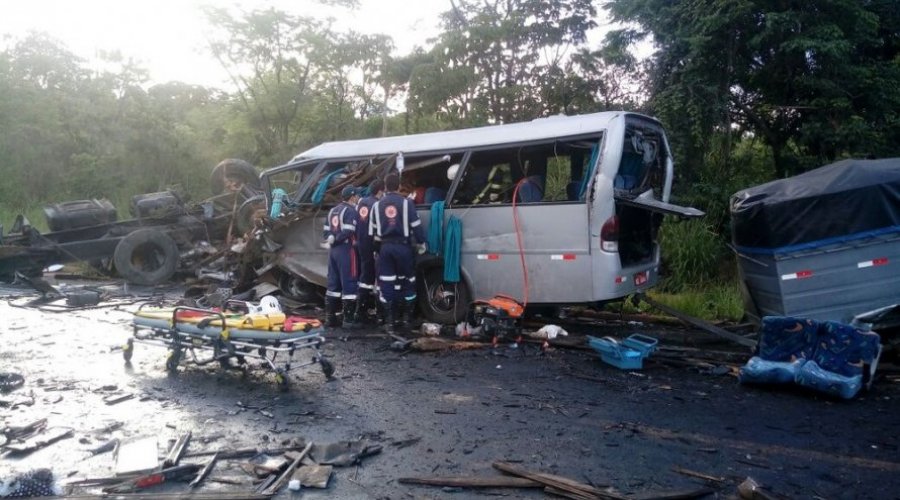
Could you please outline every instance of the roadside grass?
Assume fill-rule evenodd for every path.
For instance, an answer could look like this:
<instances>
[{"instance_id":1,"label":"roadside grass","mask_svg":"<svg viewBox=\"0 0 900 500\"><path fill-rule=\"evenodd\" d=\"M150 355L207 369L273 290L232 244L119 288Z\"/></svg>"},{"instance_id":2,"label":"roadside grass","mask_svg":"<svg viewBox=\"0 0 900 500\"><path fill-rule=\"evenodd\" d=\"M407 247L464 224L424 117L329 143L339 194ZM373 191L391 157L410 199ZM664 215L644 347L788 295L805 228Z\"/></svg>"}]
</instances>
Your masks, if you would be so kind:
<instances>
[{"instance_id":1,"label":"roadside grass","mask_svg":"<svg viewBox=\"0 0 900 500\"><path fill-rule=\"evenodd\" d=\"M648 292L649 297L661 303L691 316L710 321L724 321L739 322L743 317L744 313L742 299L737 283L732 282L717 283L687 287L676 293L655 289ZM659 316L664 314L643 301L637 307L629 300L611 305L616 312L635 313L640 313Z\"/></svg>"},{"instance_id":2,"label":"roadside grass","mask_svg":"<svg viewBox=\"0 0 900 500\"><path fill-rule=\"evenodd\" d=\"M692 316L711 321L721 320L739 322L744 314L743 304L740 292L736 283L730 282L697 287L688 287L678 293L670 293L658 291L651 292L647 295L659 302ZM644 307L650 307L643 304Z\"/></svg>"},{"instance_id":3,"label":"roadside grass","mask_svg":"<svg viewBox=\"0 0 900 500\"><path fill-rule=\"evenodd\" d=\"M0 204L0 224L3 228L3 235L7 234L12 226L17 215L23 214L33 226L41 232L47 232L47 227L46 220L43 211L42 206L38 205L23 208L10 206L4 204Z\"/></svg>"}]
</instances>

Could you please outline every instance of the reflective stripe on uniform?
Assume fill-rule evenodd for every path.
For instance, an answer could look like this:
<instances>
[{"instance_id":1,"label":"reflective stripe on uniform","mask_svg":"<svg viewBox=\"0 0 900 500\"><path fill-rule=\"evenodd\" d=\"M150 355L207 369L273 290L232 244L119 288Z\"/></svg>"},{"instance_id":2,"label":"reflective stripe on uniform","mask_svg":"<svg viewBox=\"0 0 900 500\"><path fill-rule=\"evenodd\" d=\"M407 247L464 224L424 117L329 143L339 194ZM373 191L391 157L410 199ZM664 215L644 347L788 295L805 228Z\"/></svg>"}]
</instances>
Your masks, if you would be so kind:
<instances>
[{"instance_id":1,"label":"reflective stripe on uniform","mask_svg":"<svg viewBox=\"0 0 900 500\"><path fill-rule=\"evenodd\" d=\"M421 223L421 219L415 221L410 224L410 227L418 227Z\"/></svg>"},{"instance_id":2,"label":"reflective stripe on uniform","mask_svg":"<svg viewBox=\"0 0 900 500\"><path fill-rule=\"evenodd\" d=\"M408 211L409 204L407 200L404 200L402 210L402 218L403 234L405 238L409 237Z\"/></svg>"},{"instance_id":3,"label":"reflective stripe on uniform","mask_svg":"<svg viewBox=\"0 0 900 500\"><path fill-rule=\"evenodd\" d=\"M357 294L346 294L342 296L342 299L347 300L356 300L357 298Z\"/></svg>"},{"instance_id":4,"label":"reflective stripe on uniform","mask_svg":"<svg viewBox=\"0 0 900 500\"><path fill-rule=\"evenodd\" d=\"M380 213L380 200L374 204L372 209L374 213L374 217L370 218L370 235L376 236L376 239L380 241L381 234Z\"/></svg>"},{"instance_id":5,"label":"reflective stripe on uniform","mask_svg":"<svg viewBox=\"0 0 900 500\"><path fill-rule=\"evenodd\" d=\"M341 227L344 230L354 230L354 232L356 228L355 224L342 224Z\"/></svg>"},{"instance_id":6,"label":"reflective stripe on uniform","mask_svg":"<svg viewBox=\"0 0 900 500\"><path fill-rule=\"evenodd\" d=\"M341 292L326 291L326 296L331 297L341 297Z\"/></svg>"},{"instance_id":7,"label":"reflective stripe on uniform","mask_svg":"<svg viewBox=\"0 0 900 500\"><path fill-rule=\"evenodd\" d=\"M374 285L372 284L368 284L360 282L358 285L359 288L371 290L374 289Z\"/></svg>"},{"instance_id":8,"label":"reflective stripe on uniform","mask_svg":"<svg viewBox=\"0 0 900 500\"><path fill-rule=\"evenodd\" d=\"M411 277L407 279L409 283L414 283L416 282L416 278L415 277Z\"/></svg>"},{"instance_id":9,"label":"reflective stripe on uniform","mask_svg":"<svg viewBox=\"0 0 900 500\"><path fill-rule=\"evenodd\" d=\"M398 280L396 275L386 276L381 275L383 276L379 276L379 279L383 281L394 281Z\"/></svg>"}]
</instances>

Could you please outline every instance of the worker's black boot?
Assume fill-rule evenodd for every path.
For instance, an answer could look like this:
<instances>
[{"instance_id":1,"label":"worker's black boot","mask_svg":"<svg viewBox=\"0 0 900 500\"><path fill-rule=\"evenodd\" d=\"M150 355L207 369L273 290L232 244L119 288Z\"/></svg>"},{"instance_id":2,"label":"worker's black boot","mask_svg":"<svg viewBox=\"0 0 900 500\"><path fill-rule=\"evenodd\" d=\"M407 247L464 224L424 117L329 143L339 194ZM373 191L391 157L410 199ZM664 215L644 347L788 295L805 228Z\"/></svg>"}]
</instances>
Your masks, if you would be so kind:
<instances>
[{"instance_id":1,"label":"worker's black boot","mask_svg":"<svg viewBox=\"0 0 900 500\"><path fill-rule=\"evenodd\" d=\"M325 308L325 328L336 328L341 326L341 323L338 317L338 310L340 306L340 299L335 297L326 297Z\"/></svg>"},{"instance_id":2,"label":"worker's black boot","mask_svg":"<svg viewBox=\"0 0 900 500\"><path fill-rule=\"evenodd\" d=\"M384 328L387 333L392 335L396 333L394 322L396 315L396 306L394 302L386 302L382 303L384 314Z\"/></svg>"},{"instance_id":3,"label":"worker's black boot","mask_svg":"<svg viewBox=\"0 0 900 500\"><path fill-rule=\"evenodd\" d=\"M402 300L399 303L399 314L396 318L397 322L396 325L397 329L402 330L410 328L412 324L412 318L416 301Z\"/></svg>"},{"instance_id":4,"label":"worker's black boot","mask_svg":"<svg viewBox=\"0 0 900 500\"><path fill-rule=\"evenodd\" d=\"M356 317L356 322L362 326L374 324L374 319L370 311L372 304L373 295L371 290L360 288L357 302Z\"/></svg>"},{"instance_id":5,"label":"worker's black boot","mask_svg":"<svg viewBox=\"0 0 900 500\"><path fill-rule=\"evenodd\" d=\"M356 300L351 299L347 300L343 300L343 317L342 328L349 330L357 329L361 326L357 321L357 309L358 305Z\"/></svg>"}]
</instances>

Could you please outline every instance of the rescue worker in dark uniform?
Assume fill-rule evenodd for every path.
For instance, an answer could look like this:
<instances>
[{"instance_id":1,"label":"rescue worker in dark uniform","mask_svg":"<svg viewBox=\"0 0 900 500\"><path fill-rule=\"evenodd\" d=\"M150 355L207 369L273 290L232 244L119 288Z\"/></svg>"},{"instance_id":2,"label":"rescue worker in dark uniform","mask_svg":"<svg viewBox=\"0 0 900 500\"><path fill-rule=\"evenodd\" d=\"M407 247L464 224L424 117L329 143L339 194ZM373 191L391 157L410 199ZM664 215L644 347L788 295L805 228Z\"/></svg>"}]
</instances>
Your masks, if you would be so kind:
<instances>
[{"instance_id":1,"label":"rescue worker in dark uniform","mask_svg":"<svg viewBox=\"0 0 900 500\"><path fill-rule=\"evenodd\" d=\"M384 307L385 319L385 327L388 333L394 333L397 326L403 327L409 323L416 300L415 265L415 253L423 254L426 250L425 235L413 201L399 194L400 180L398 174L389 174L385 180L386 194L373 205L369 223L370 233L380 245L378 256L378 281ZM395 326L395 320L399 317L399 324Z\"/></svg>"},{"instance_id":2,"label":"rescue worker in dark uniform","mask_svg":"<svg viewBox=\"0 0 900 500\"><path fill-rule=\"evenodd\" d=\"M329 248L328 281L326 295L326 326L331 327L342 326L349 329L357 327L356 318L359 268L355 245L357 234L358 216L355 205L358 197L356 188L346 186L341 193L342 202L330 210L323 229L324 244ZM337 314L342 305L343 325L339 324Z\"/></svg>"},{"instance_id":3,"label":"rescue worker in dark uniform","mask_svg":"<svg viewBox=\"0 0 900 500\"><path fill-rule=\"evenodd\" d=\"M357 226L357 245L360 267L360 272L358 284L358 306L356 318L358 322L366 324L374 323L376 319L369 312L377 308L377 294L375 289L376 277L376 254L373 236L369 234L369 219L373 205L384 195L384 182L379 178L370 183L368 190L368 195L360 199L357 204L357 210L359 218Z\"/></svg>"}]
</instances>

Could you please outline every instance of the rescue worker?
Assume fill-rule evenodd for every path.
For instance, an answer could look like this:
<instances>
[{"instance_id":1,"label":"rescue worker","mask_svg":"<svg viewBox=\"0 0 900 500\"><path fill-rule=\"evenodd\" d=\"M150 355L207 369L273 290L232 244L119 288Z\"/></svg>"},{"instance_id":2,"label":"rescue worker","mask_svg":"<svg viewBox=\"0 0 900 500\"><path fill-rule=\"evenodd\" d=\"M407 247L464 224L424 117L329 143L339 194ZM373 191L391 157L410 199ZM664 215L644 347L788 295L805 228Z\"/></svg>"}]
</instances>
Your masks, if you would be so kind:
<instances>
[{"instance_id":1,"label":"rescue worker","mask_svg":"<svg viewBox=\"0 0 900 500\"><path fill-rule=\"evenodd\" d=\"M357 189L353 187L345 187L341 193L342 202L329 211L323 230L324 245L329 248L328 281L326 296L326 327L341 327L350 329L358 327L356 320L358 282L359 270L355 246L357 234L358 215L355 204L358 199ZM339 323L337 315L339 308L342 308L343 324Z\"/></svg>"},{"instance_id":2,"label":"rescue worker","mask_svg":"<svg viewBox=\"0 0 900 500\"><path fill-rule=\"evenodd\" d=\"M377 294L375 289L376 277L376 254L373 236L369 234L369 219L373 205L384 195L384 182L379 178L370 183L367 196L360 199L357 204L357 210L359 218L357 228L357 246L359 258L360 270L358 285L358 306L356 318L359 323L372 324L376 319L372 317L370 311L377 308Z\"/></svg>"},{"instance_id":3,"label":"rescue worker","mask_svg":"<svg viewBox=\"0 0 900 500\"><path fill-rule=\"evenodd\" d=\"M369 222L369 232L380 247L378 254L378 281L384 308L385 320L385 327L388 333L394 333L397 326L403 327L409 324L416 301L415 262L415 251L422 255L426 250L425 235L413 201L398 193L400 182L399 176L392 173L385 178L386 194L373 205ZM394 322L399 318L398 325Z\"/></svg>"}]
</instances>

